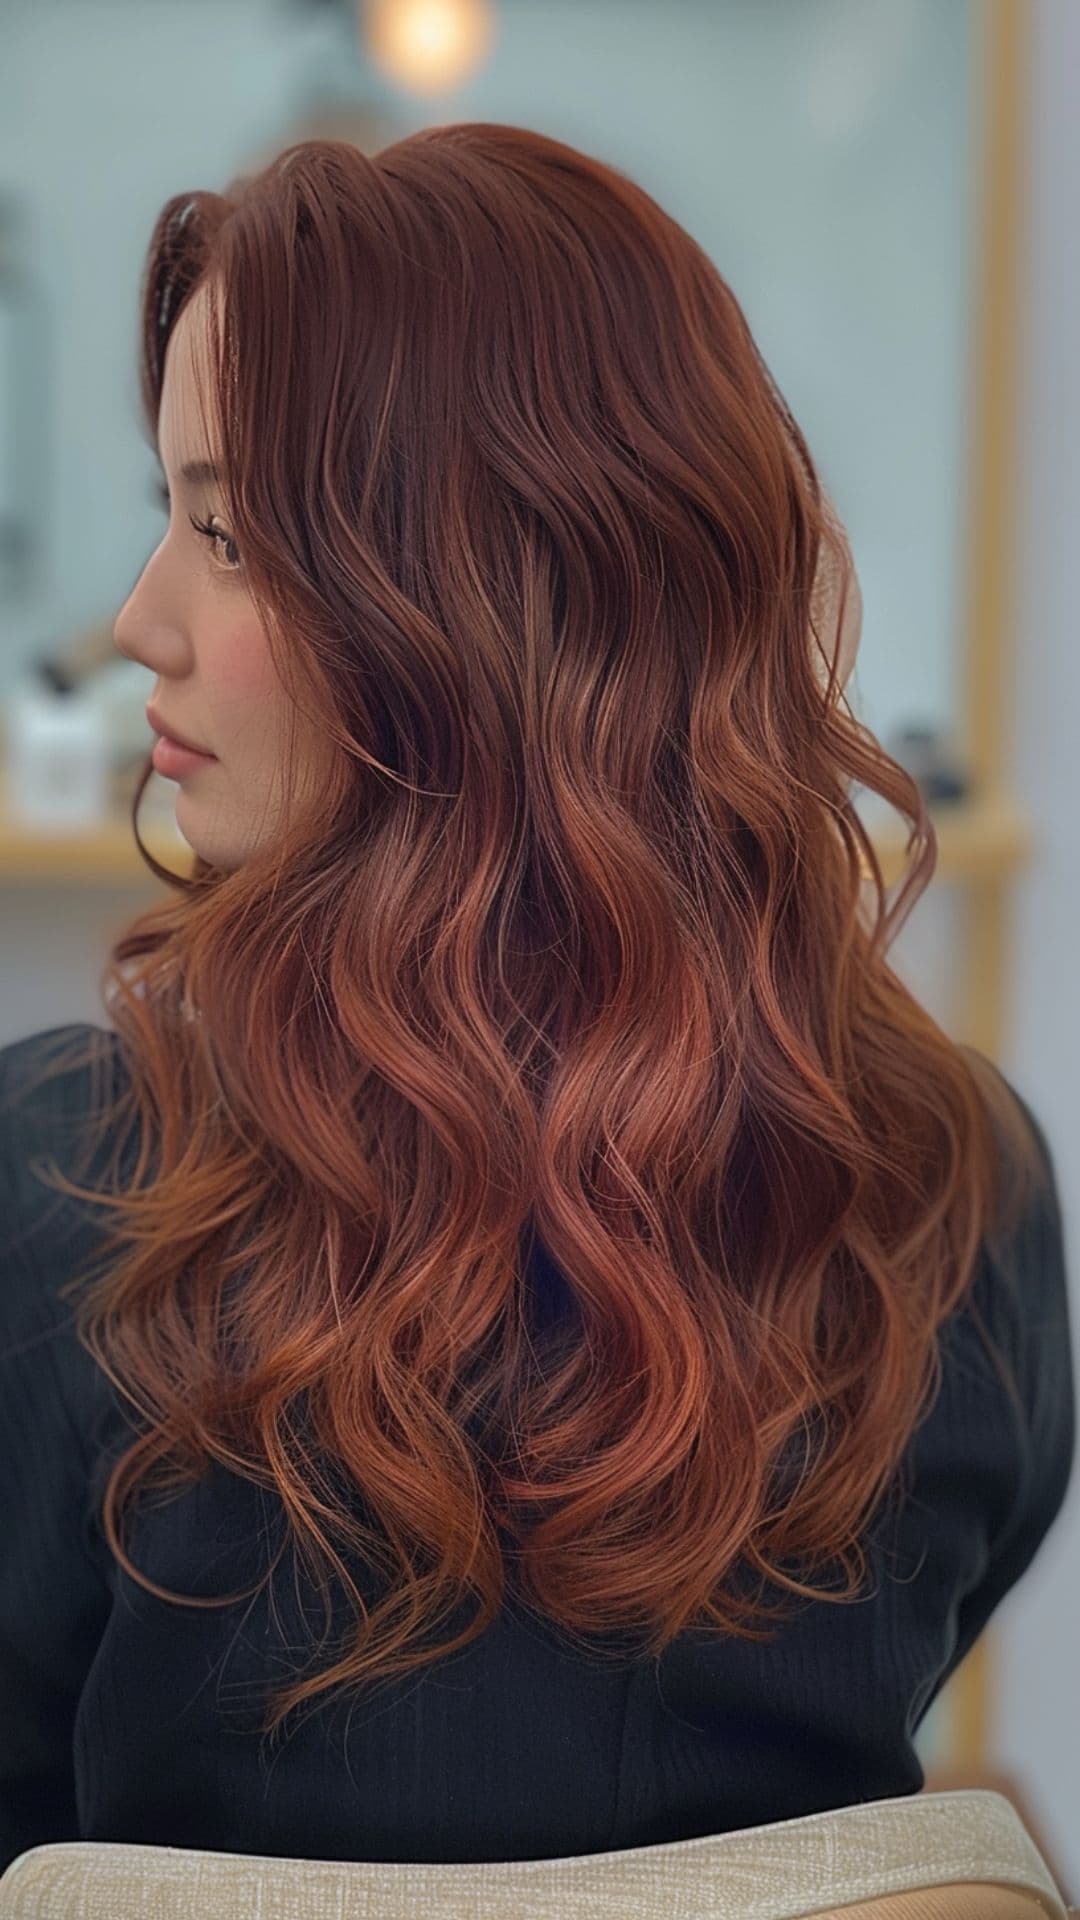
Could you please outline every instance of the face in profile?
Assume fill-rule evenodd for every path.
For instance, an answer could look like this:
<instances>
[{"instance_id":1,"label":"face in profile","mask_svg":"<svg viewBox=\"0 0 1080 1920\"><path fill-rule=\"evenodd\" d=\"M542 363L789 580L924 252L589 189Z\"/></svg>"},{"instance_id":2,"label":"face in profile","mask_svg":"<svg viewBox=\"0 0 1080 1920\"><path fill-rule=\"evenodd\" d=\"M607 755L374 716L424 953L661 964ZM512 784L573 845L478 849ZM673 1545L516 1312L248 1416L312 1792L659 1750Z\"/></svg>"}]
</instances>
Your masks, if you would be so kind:
<instances>
[{"instance_id":1,"label":"face in profile","mask_svg":"<svg viewBox=\"0 0 1080 1920\"><path fill-rule=\"evenodd\" d=\"M205 286L193 296L174 327L167 349L158 425L158 451L169 495L168 529L146 564L114 623L114 642L121 653L149 667L158 676L149 700L164 726L212 756L170 776L176 781L175 813L178 829L194 851L214 866L234 870L275 833L284 811L283 772L290 704L273 667L265 632L245 584L244 557L231 537L220 487L207 470L215 465L215 448L206 441L197 392L211 393L205 334L208 294ZM296 720L302 798L315 791L321 744L302 715Z\"/></svg>"}]
</instances>

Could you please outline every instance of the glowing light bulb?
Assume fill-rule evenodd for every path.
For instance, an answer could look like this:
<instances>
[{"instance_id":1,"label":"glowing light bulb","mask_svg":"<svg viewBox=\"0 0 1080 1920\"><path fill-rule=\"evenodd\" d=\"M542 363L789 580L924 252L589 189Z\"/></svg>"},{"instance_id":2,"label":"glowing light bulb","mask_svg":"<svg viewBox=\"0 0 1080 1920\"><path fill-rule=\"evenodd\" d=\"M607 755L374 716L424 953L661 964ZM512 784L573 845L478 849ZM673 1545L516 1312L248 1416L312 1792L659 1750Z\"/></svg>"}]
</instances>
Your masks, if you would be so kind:
<instances>
[{"instance_id":1,"label":"glowing light bulb","mask_svg":"<svg viewBox=\"0 0 1080 1920\"><path fill-rule=\"evenodd\" d=\"M411 92L426 94L449 90L470 76L491 50L495 24L492 0L367 0L363 8L363 36L365 49L374 64L395 84Z\"/></svg>"}]
</instances>

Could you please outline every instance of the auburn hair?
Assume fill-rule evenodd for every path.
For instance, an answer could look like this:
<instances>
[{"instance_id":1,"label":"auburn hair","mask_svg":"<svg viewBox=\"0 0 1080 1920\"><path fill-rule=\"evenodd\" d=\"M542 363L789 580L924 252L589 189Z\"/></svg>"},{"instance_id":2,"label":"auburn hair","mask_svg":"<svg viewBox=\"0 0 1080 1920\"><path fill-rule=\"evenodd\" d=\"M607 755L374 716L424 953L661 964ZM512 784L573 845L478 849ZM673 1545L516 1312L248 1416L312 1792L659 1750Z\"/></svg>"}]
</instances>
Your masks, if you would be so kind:
<instances>
[{"instance_id":1,"label":"auburn hair","mask_svg":"<svg viewBox=\"0 0 1080 1920\"><path fill-rule=\"evenodd\" d=\"M110 1472L101 1515L109 1550L143 1587L176 1604L232 1605L156 1587L124 1553L119 1510L141 1480L187 1485L216 1462L279 1493L291 1540L324 1593L331 1568L353 1601L338 1657L269 1697L264 1734L325 1692L422 1667L474 1639L515 1598L591 1652L628 1631L653 1656L689 1627L767 1640L785 1594L839 1603L861 1597L866 1533L941 1382L938 1329L969 1294L983 1239L1010 1226L1040 1162L1008 1084L980 1054L951 1040L888 965L888 948L937 863L936 835L918 785L849 711L835 666L851 549L736 298L702 248L632 178L554 139L509 124L430 125L372 156L335 139L299 142L227 190L173 196L155 222L142 287L142 398L155 446L166 342L195 289L213 286L206 336L230 527L281 683L327 740L321 792L236 871L169 872L138 837L149 758L132 800L134 838L166 894L115 939L99 983L115 1031L83 1028L58 1070L90 1059L99 1088L89 1145L114 1141L111 1190L78 1185L52 1163L46 1184L112 1213L101 1269L79 1301L79 1339L146 1422ZM905 875L892 901L855 797L877 792L910 821ZM377 1566L383 1597L369 1610L354 1575Z\"/></svg>"}]
</instances>

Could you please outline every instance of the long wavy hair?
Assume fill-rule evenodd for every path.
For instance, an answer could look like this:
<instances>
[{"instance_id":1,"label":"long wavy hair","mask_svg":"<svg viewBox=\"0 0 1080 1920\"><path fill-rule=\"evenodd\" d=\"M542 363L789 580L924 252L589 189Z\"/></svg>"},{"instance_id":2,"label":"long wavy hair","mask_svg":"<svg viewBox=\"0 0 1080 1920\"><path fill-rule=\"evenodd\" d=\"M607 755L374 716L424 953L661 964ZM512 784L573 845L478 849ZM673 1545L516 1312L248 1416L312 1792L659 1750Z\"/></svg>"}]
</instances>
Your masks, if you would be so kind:
<instances>
[{"instance_id":1,"label":"long wavy hair","mask_svg":"<svg viewBox=\"0 0 1080 1920\"><path fill-rule=\"evenodd\" d=\"M99 982L115 1030L83 1029L51 1073L90 1060L98 1089L88 1149L114 1141L111 1188L85 1187L43 1162L45 1183L112 1214L100 1269L79 1302L79 1339L145 1420L108 1479L101 1520L115 1559L147 1589L179 1605L230 1605L154 1586L124 1552L118 1513L140 1480L184 1486L216 1462L279 1493L291 1539L326 1597L329 1567L354 1603L336 1658L269 1697L264 1733L325 1692L424 1666L476 1638L514 1596L586 1649L625 1631L654 1656L688 1627L768 1639L785 1594L837 1603L861 1597L866 1532L941 1381L938 1329L969 1293L981 1241L1014 1221L1039 1162L1007 1083L980 1054L949 1039L888 965L888 947L936 866L936 836L917 783L850 714L835 666L851 549L735 297L702 248L631 179L553 139L510 125L430 126L370 157L341 140L302 141L228 189L173 196L155 223L142 289L142 395L155 446L165 348L178 313L205 282L214 417L231 528L281 682L328 743L319 798L234 872L162 867L137 832L149 758L133 798L134 838L166 894L115 940ZM854 799L874 790L910 821L906 873L892 901ZM382 1598L369 1609L354 1575L377 1568ZM436 1638L463 1601L479 1602L459 1632Z\"/></svg>"}]
</instances>

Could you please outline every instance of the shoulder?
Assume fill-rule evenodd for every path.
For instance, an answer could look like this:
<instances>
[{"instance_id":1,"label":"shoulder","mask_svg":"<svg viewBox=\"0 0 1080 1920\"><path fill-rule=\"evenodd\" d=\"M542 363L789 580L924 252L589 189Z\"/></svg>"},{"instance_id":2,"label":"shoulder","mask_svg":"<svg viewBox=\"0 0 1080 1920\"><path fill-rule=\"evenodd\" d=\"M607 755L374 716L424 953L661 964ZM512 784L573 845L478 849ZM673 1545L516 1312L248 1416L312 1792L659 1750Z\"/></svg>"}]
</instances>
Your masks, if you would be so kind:
<instances>
[{"instance_id":1,"label":"shoulder","mask_svg":"<svg viewBox=\"0 0 1080 1920\"><path fill-rule=\"evenodd\" d=\"M1008 1216L1007 1230L988 1236L981 1251L976 1292L982 1303L1011 1334L1029 1391L1037 1386L1030 1367L1047 1335L1055 1338L1069 1331L1068 1249L1057 1168L1046 1130L1029 1101L999 1067L978 1056L980 1068L993 1074L1001 1103L995 1125L999 1148L999 1181L1015 1203ZM1007 1108L1010 1124L1005 1128L999 1116Z\"/></svg>"},{"instance_id":2,"label":"shoulder","mask_svg":"<svg viewBox=\"0 0 1080 1920\"><path fill-rule=\"evenodd\" d=\"M1076 1414L1069 1246L1054 1154L1045 1128L1033 1108L1009 1077L979 1058L994 1075L1015 1125L999 1129L999 1177L1003 1187L1019 1197L1007 1230L988 1236L981 1245L969 1294L942 1334L961 1387L957 1420L972 1420L974 1403L969 1397L976 1374L993 1395L986 1403L995 1430L1013 1433L1020 1493L1013 1519L1045 1530L1062 1505L1069 1485L1075 1450Z\"/></svg>"},{"instance_id":3,"label":"shoulder","mask_svg":"<svg viewBox=\"0 0 1080 1920\"><path fill-rule=\"evenodd\" d=\"M69 1023L35 1032L0 1047L0 1113L5 1135L29 1102L28 1110L61 1112L88 1087L95 1071L107 1062L110 1076L120 1058L120 1038L114 1031L88 1023ZM55 1092L42 1103L41 1087L50 1086Z\"/></svg>"},{"instance_id":4,"label":"shoulder","mask_svg":"<svg viewBox=\"0 0 1080 1920\"><path fill-rule=\"evenodd\" d=\"M74 1271L81 1249L91 1250L94 1226L87 1208L58 1189L50 1176L55 1173L94 1185L80 1148L95 1112L112 1104L121 1067L118 1037L110 1030L80 1023L43 1030L0 1048L0 1336L5 1354L46 1332L64 1312L56 1291Z\"/></svg>"},{"instance_id":5,"label":"shoulder","mask_svg":"<svg viewBox=\"0 0 1080 1920\"><path fill-rule=\"evenodd\" d=\"M19 1799L29 1813L37 1782L70 1770L71 1726L83 1682L112 1603L110 1562L100 1548L95 1499L114 1405L110 1381L78 1338L73 1306L63 1290L81 1266L81 1239L90 1252L99 1229L89 1213L38 1178L37 1169L70 1168L76 1127L94 1099L95 1060L106 1064L112 1054L111 1035L101 1028L69 1026L45 1030L0 1048L0 1508L5 1526L0 1578L0 1716L4 1731L4 1757L0 1769L0 1830Z\"/></svg>"},{"instance_id":6,"label":"shoulder","mask_svg":"<svg viewBox=\"0 0 1080 1920\"><path fill-rule=\"evenodd\" d=\"M119 1037L111 1030L81 1022L45 1029L0 1047L0 1187L4 1208L3 1229L7 1231L37 1188L30 1178L30 1156L63 1148L64 1141L74 1141L96 1112L113 1103L123 1062Z\"/></svg>"}]
</instances>

